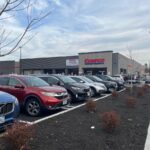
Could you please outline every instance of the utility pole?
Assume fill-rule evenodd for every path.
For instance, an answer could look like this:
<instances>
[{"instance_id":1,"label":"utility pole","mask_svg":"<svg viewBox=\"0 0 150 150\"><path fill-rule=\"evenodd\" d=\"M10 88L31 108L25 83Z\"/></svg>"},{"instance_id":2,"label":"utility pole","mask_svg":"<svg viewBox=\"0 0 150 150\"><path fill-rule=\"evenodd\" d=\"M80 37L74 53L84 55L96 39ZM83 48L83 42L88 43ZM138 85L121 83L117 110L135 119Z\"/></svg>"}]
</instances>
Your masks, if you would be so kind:
<instances>
[{"instance_id":1,"label":"utility pole","mask_svg":"<svg viewBox=\"0 0 150 150\"><path fill-rule=\"evenodd\" d=\"M22 74L22 67L21 63L22 55L22 47L21 46L19 47L20 53L20 62L19 60L20 66L19 64L20 68L20 74Z\"/></svg>"},{"instance_id":2,"label":"utility pole","mask_svg":"<svg viewBox=\"0 0 150 150\"><path fill-rule=\"evenodd\" d=\"M149 59L148 71L148 75L150 76L150 61Z\"/></svg>"}]
</instances>

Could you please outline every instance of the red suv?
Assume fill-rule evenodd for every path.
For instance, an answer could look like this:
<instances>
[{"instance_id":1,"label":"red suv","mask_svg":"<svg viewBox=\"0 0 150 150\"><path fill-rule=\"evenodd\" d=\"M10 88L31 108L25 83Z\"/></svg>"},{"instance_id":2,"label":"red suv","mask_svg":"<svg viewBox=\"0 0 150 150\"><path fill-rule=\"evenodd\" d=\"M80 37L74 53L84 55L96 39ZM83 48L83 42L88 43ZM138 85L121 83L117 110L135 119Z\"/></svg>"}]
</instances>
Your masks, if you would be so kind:
<instances>
[{"instance_id":1,"label":"red suv","mask_svg":"<svg viewBox=\"0 0 150 150\"><path fill-rule=\"evenodd\" d=\"M68 104L69 99L67 91L63 88L58 86L51 86L43 80L37 77L32 76L18 75L1 75L0 78L0 90L11 94L15 96L19 101L20 105L24 107L27 113L32 116L36 116L40 115L43 109L47 109L50 110L60 108L60 107Z\"/></svg>"}]
</instances>

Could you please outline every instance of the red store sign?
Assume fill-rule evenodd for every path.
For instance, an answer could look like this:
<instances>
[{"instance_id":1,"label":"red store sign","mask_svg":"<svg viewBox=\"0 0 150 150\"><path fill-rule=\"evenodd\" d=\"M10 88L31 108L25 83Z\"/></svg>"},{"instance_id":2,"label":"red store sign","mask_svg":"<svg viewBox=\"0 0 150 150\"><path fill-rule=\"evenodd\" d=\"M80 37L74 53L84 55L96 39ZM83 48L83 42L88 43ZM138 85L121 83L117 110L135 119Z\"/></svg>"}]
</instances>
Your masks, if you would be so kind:
<instances>
[{"instance_id":1,"label":"red store sign","mask_svg":"<svg viewBox=\"0 0 150 150\"><path fill-rule=\"evenodd\" d=\"M104 58L99 58L95 59L85 59L84 61L85 65L94 64L104 64L105 60Z\"/></svg>"}]
</instances>

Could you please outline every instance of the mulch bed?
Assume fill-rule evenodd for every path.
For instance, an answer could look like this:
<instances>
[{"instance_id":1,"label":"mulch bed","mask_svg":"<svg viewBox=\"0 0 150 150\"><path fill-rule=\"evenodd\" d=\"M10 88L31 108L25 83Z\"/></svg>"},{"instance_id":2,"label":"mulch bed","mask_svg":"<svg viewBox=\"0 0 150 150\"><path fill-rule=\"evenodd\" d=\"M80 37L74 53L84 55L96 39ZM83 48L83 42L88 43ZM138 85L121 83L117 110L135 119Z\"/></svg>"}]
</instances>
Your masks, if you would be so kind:
<instances>
[{"instance_id":1,"label":"mulch bed","mask_svg":"<svg viewBox=\"0 0 150 150\"><path fill-rule=\"evenodd\" d=\"M126 91L119 93L118 97L113 98L110 96L104 99L97 101L96 104L97 108L95 113L89 113L85 111L85 106L64 114L40 123L35 126L36 130L36 133L34 137L29 143L30 149L33 150L143 150L147 134L148 127L150 118L150 89L141 97L139 96L137 97L137 92L134 92L138 89L134 89L133 95L136 97L137 103L135 108L128 108L125 104L125 99L130 93ZM121 124L114 132L110 133L106 132L102 127L102 123L99 115L106 111L112 111L112 110L116 111L120 116L121 120ZM94 129L91 129L91 125L95 127Z\"/></svg>"}]
</instances>

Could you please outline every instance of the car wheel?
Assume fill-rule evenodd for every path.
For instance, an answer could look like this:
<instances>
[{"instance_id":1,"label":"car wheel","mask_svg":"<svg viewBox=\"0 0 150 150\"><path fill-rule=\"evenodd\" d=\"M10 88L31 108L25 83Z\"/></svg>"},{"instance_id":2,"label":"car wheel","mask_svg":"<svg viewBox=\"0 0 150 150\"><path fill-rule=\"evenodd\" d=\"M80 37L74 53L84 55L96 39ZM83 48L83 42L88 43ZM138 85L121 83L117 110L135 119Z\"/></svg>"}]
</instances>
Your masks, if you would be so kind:
<instances>
[{"instance_id":1,"label":"car wheel","mask_svg":"<svg viewBox=\"0 0 150 150\"><path fill-rule=\"evenodd\" d=\"M96 92L94 88L91 88L91 97L95 96L96 94Z\"/></svg>"},{"instance_id":2,"label":"car wheel","mask_svg":"<svg viewBox=\"0 0 150 150\"><path fill-rule=\"evenodd\" d=\"M39 116L41 113L41 105L38 99L34 97L30 97L29 99L28 97L25 107L26 112L31 116Z\"/></svg>"},{"instance_id":3,"label":"car wheel","mask_svg":"<svg viewBox=\"0 0 150 150\"><path fill-rule=\"evenodd\" d=\"M69 103L74 101L74 98L72 93L70 92L68 92L69 99Z\"/></svg>"}]
</instances>

